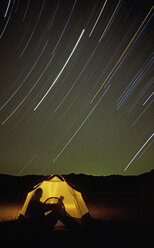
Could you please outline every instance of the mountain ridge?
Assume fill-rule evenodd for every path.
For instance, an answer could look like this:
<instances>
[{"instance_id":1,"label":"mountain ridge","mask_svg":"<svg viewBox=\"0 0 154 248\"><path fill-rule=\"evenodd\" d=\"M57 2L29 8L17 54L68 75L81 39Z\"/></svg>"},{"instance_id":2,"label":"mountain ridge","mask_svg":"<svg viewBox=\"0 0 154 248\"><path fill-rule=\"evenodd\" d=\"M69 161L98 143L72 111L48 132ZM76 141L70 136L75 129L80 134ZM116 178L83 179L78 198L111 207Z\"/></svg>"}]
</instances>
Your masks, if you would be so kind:
<instances>
[{"instance_id":1,"label":"mountain ridge","mask_svg":"<svg viewBox=\"0 0 154 248\"><path fill-rule=\"evenodd\" d=\"M72 173L65 175L64 173L63 178L64 176L65 180L73 184L82 192L94 191L99 192L109 191L113 192L120 191L143 191L149 189L150 191L152 190L152 186L154 186L154 170L151 171L137 176L136 175L132 176L117 175L103 176L97 176L82 174L83 173L77 174ZM34 185L35 185L48 178L48 176L40 175L33 175L17 176L13 176L5 174L0 174L0 190L15 190L28 191L32 189Z\"/></svg>"}]
</instances>

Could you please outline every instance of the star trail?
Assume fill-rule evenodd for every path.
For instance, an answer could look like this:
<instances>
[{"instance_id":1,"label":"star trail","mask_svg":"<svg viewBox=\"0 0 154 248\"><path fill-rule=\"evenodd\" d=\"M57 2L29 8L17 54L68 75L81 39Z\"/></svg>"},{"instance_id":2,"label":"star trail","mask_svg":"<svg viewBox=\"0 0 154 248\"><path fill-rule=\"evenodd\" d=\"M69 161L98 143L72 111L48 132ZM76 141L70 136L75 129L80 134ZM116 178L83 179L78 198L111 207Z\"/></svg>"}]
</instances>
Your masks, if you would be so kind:
<instances>
[{"instance_id":1,"label":"star trail","mask_svg":"<svg viewBox=\"0 0 154 248\"><path fill-rule=\"evenodd\" d=\"M153 125L154 121L153 104L153 36L152 32L153 16L153 8L152 1L100 0L71 0L67 1L61 0L9 0L0 2L0 172L14 175L64 173L82 173L96 175L108 175L112 174L131 175L137 175L154 169L153 144Z\"/></svg>"}]
</instances>

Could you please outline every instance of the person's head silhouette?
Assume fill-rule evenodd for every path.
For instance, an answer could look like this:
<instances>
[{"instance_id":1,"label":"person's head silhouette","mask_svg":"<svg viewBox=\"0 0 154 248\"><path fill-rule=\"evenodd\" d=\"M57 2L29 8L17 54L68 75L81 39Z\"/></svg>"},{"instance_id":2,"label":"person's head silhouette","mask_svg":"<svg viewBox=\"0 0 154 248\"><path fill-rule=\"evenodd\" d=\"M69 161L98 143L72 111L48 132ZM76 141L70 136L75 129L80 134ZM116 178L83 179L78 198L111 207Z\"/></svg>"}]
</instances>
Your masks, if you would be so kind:
<instances>
[{"instance_id":1,"label":"person's head silhouette","mask_svg":"<svg viewBox=\"0 0 154 248\"><path fill-rule=\"evenodd\" d=\"M42 196L42 189L40 188L38 188L35 192L32 198L33 200L40 201L40 199Z\"/></svg>"}]
</instances>

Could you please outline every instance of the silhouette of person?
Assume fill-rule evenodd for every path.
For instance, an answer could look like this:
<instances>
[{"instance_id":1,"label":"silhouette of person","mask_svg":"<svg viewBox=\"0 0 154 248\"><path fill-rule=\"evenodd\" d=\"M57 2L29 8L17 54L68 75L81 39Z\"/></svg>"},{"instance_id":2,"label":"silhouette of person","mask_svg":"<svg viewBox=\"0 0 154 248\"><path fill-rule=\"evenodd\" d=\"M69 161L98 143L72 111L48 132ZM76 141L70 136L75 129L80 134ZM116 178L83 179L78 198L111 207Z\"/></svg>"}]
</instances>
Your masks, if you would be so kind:
<instances>
[{"instance_id":1,"label":"silhouette of person","mask_svg":"<svg viewBox=\"0 0 154 248\"><path fill-rule=\"evenodd\" d=\"M47 228L53 228L59 219L65 226L66 226L70 229L77 229L80 227L79 226L73 218L66 212L64 207L63 202L64 197L62 196L59 198L57 203L46 203L48 202L42 203L40 200L42 196L42 192L43 193L41 188L38 188L35 192L31 200L30 201L25 214L25 217L30 220L31 223L38 228L40 227L38 226L43 226ZM49 214L48 212L49 210Z\"/></svg>"},{"instance_id":2,"label":"silhouette of person","mask_svg":"<svg viewBox=\"0 0 154 248\"><path fill-rule=\"evenodd\" d=\"M40 188L36 190L31 200L30 201L25 214L26 218L30 218L34 220L35 219L40 219L44 218L45 215L44 215L46 211L54 209L54 205L56 204L45 204L40 201L40 200L42 196L42 189Z\"/></svg>"}]
</instances>

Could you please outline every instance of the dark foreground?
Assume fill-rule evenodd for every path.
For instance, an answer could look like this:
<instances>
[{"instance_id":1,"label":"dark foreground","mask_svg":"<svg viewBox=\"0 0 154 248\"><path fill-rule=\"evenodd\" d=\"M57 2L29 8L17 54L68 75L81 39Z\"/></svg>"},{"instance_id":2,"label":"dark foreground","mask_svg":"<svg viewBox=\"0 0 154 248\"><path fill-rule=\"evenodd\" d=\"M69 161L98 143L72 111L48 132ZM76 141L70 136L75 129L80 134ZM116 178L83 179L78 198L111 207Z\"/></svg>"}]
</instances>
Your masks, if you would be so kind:
<instances>
[{"instance_id":1,"label":"dark foreground","mask_svg":"<svg viewBox=\"0 0 154 248\"><path fill-rule=\"evenodd\" d=\"M32 190L33 186L45 179L43 176L34 176L14 177L6 175L0 175L0 233L1 247L30 247L34 248L41 247L61 247L65 245L68 247L80 247L121 248L138 248L142 247L147 248L154 248L154 171L139 176L122 176L96 177L92 176L71 174L66 176L66 180L77 186L83 197L92 217L92 221L84 228L76 230L69 230L66 228L62 228L53 230L42 225L38 221L37 225L28 222L15 220L18 218L23 204L26 198L28 191Z\"/></svg>"},{"instance_id":2,"label":"dark foreground","mask_svg":"<svg viewBox=\"0 0 154 248\"><path fill-rule=\"evenodd\" d=\"M68 230L67 228L62 230L52 230L42 226L38 224L35 226L30 223L26 222L11 221L7 222L1 222L0 225L1 243L5 244L5 248L8 244L10 246L15 245L15 247L26 247L31 245L31 247L60 247L64 245L71 247L88 247L90 244L90 247L108 247L106 248L114 247L139 247L152 248L154 244L153 242L154 238L154 228L150 222L117 222L107 221L93 220L87 227L79 230Z\"/></svg>"}]
</instances>

